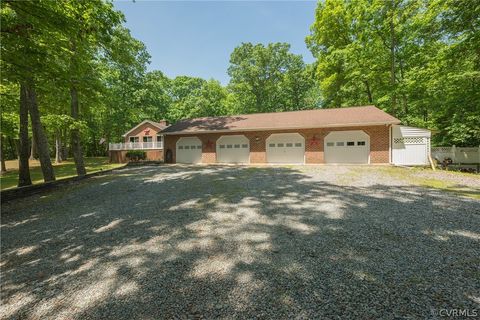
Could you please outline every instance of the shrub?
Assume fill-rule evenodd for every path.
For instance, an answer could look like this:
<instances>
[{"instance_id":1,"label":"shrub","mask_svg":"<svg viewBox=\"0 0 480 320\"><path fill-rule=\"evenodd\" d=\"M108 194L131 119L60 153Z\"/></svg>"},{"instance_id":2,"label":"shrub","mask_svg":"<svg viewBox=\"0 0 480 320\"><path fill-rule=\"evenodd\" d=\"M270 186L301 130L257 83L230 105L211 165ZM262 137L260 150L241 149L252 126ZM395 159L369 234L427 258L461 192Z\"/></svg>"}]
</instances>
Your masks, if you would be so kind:
<instances>
[{"instance_id":1,"label":"shrub","mask_svg":"<svg viewBox=\"0 0 480 320\"><path fill-rule=\"evenodd\" d=\"M146 158L146 152L137 150L133 151L129 151L126 153L126 157L131 161L136 161L145 160Z\"/></svg>"}]
</instances>

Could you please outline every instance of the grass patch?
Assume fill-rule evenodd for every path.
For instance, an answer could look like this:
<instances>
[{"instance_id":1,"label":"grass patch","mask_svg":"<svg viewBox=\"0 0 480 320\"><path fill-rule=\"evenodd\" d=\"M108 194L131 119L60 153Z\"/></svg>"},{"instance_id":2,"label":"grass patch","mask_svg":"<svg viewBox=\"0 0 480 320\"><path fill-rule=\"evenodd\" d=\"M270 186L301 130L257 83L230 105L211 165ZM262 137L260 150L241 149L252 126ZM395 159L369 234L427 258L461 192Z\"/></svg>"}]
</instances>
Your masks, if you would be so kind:
<instances>
[{"instance_id":1,"label":"grass patch","mask_svg":"<svg viewBox=\"0 0 480 320\"><path fill-rule=\"evenodd\" d=\"M397 167L383 167L383 171L391 176L408 183L423 186L423 187L435 189L475 199L480 199L480 190L473 187L464 186L460 186L456 183L448 180L442 177L436 178L419 177L418 173L428 170L430 174L435 174L435 172L424 168L413 168L409 169ZM446 171L438 171L443 174L464 176L467 177L472 177L472 174L452 171L444 172Z\"/></svg>"},{"instance_id":2,"label":"grass patch","mask_svg":"<svg viewBox=\"0 0 480 320\"><path fill-rule=\"evenodd\" d=\"M461 187L455 184L449 183L441 180L431 179L421 179L420 184L425 187L437 189L448 192L452 192L456 194L476 199L480 199L480 191L471 188L465 187Z\"/></svg>"},{"instance_id":3,"label":"grass patch","mask_svg":"<svg viewBox=\"0 0 480 320\"><path fill-rule=\"evenodd\" d=\"M123 166L123 164L113 163L109 163L109 159L106 157L93 157L84 159L87 173L91 173L116 168ZM61 179L76 176L76 169L73 161L65 161L60 164L54 166L53 164L55 173L57 179ZM0 188L3 190L16 187L18 182L18 169L13 169L0 176ZM43 183L43 177L40 166L30 167L30 173L33 184Z\"/></svg>"}]
</instances>

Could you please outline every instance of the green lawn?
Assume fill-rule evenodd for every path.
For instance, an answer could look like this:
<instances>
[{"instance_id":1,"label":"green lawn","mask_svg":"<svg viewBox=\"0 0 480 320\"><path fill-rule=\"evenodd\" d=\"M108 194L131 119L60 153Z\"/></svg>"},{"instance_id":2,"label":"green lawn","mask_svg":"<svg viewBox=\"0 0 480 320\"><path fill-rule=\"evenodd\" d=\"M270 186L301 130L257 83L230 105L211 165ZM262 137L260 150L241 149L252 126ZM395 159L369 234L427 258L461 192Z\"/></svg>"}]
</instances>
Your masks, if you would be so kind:
<instances>
[{"instance_id":1,"label":"green lawn","mask_svg":"<svg viewBox=\"0 0 480 320\"><path fill-rule=\"evenodd\" d=\"M87 173L89 173L120 167L125 164L110 163L107 157L97 157L95 158L85 158L85 164ZM59 179L76 176L76 171L74 162L69 160L70 161L65 161L58 165L54 165L54 169L57 179ZM18 178L18 169L13 169L0 176L0 186L1 190L12 188L17 186ZM34 184L43 182L43 178L40 166L31 166L30 171L31 177Z\"/></svg>"}]
</instances>

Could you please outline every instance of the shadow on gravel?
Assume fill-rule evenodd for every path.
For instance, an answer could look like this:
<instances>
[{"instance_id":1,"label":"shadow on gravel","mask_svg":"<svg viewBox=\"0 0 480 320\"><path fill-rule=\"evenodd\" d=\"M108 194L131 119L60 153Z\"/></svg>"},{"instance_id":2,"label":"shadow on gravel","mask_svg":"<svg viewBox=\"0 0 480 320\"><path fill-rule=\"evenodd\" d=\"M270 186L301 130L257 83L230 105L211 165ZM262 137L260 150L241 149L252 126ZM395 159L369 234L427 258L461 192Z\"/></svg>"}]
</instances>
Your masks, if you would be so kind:
<instances>
[{"instance_id":1,"label":"shadow on gravel","mask_svg":"<svg viewBox=\"0 0 480 320\"><path fill-rule=\"evenodd\" d=\"M404 187L376 184L366 187L344 187L322 177L330 168L326 167L315 173L289 168L163 166L126 169L118 173L114 179L102 179L46 201L23 200L33 202L29 207L11 204L1 209L8 211L2 218L1 234L2 318L62 318L143 319L192 317L261 318L345 318L423 318L430 317L432 308L478 309L480 297L480 202L419 187Z\"/></svg>"}]
</instances>

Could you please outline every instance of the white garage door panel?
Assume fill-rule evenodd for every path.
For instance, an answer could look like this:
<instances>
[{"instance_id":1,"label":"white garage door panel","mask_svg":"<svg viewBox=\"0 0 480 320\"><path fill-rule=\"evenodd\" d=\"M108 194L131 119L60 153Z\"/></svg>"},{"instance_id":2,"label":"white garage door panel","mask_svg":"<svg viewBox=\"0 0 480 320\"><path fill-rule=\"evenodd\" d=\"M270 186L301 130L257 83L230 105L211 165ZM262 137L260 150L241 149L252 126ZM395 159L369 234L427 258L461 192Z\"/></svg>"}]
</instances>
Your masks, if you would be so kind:
<instances>
[{"instance_id":1,"label":"white garage door panel","mask_svg":"<svg viewBox=\"0 0 480 320\"><path fill-rule=\"evenodd\" d=\"M196 137L182 137L177 141L176 148L176 163L200 163L202 155L202 144L200 139Z\"/></svg>"},{"instance_id":2,"label":"white garage door panel","mask_svg":"<svg viewBox=\"0 0 480 320\"><path fill-rule=\"evenodd\" d=\"M217 157L217 163L249 163L250 147L248 138L242 135L232 135L230 136L223 136L218 139L216 143Z\"/></svg>"},{"instance_id":3,"label":"white garage door panel","mask_svg":"<svg viewBox=\"0 0 480 320\"><path fill-rule=\"evenodd\" d=\"M331 132L324 138L325 163L329 163L365 164L369 163L370 143L370 138L366 133L360 130L354 130L352 131L343 131Z\"/></svg>"},{"instance_id":4,"label":"white garage door panel","mask_svg":"<svg viewBox=\"0 0 480 320\"><path fill-rule=\"evenodd\" d=\"M296 133L288 133L284 134L272 134L266 141L267 163L286 163L290 164L299 163L304 164L305 144L305 139L300 134Z\"/></svg>"}]
</instances>

